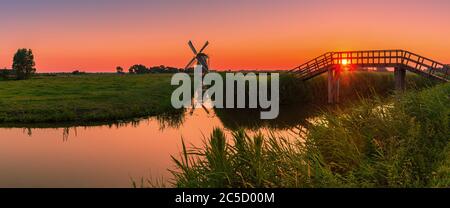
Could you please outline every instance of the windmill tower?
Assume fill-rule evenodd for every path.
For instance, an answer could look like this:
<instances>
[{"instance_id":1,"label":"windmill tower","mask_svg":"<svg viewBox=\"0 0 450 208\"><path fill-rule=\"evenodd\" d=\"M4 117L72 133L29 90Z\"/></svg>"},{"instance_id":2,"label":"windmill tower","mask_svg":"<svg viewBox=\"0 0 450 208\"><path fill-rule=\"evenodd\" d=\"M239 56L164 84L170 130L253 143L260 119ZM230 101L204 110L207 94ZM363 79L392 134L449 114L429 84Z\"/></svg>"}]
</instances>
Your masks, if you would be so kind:
<instances>
[{"instance_id":1,"label":"windmill tower","mask_svg":"<svg viewBox=\"0 0 450 208\"><path fill-rule=\"evenodd\" d=\"M197 65L202 65L202 71L203 75L209 71L209 56L204 53L203 52L205 48L209 45L209 44L208 40L198 52L195 48L191 40L190 42L189 40L188 44L194 54L194 56L185 68L185 70L189 68L193 65L195 61L197 61Z\"/></svg>"},{"instance_id":2,"label":"windmill tower","mask_svg":"<svg viewBox=\"0 0 450 208\"><path fill-rule=\"evenodd\" d=\"M194 54L194 56L186 66L185 69L186 70L192 66L197 61L197 65L201 65L202 67L202 78L204 77L207 72L209 72L209 58L207 54L203 53L204 50L209 44L208 40L198 52L191 41L189 41L188 44L190 48ZM196 104L195 95L192 101L191 115L194 112ZM201 106L209 115L209 111L202 102ZM202 82L201 84L202 86L202 90L206 90L203 88L205 87Z\"/></svg>"}]
</instances>

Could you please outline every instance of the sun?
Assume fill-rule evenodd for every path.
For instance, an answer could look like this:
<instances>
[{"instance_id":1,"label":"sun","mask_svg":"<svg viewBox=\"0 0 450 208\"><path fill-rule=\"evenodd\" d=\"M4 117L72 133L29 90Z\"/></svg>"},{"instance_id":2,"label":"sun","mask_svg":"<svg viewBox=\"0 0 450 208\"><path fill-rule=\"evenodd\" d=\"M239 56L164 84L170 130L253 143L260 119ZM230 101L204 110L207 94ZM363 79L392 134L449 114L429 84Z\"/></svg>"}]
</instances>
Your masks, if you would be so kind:
<instances>
[{"instance_id":1,"label":"sun","mask_svg":"<svg viewBox=\"0 0 450 208\"><path fill-rule=\"evenodd\" d=\"M348 65L348 60L347 59L343 59L341 63L343 64L341 65Z\"/></svg>"}]
</instances>

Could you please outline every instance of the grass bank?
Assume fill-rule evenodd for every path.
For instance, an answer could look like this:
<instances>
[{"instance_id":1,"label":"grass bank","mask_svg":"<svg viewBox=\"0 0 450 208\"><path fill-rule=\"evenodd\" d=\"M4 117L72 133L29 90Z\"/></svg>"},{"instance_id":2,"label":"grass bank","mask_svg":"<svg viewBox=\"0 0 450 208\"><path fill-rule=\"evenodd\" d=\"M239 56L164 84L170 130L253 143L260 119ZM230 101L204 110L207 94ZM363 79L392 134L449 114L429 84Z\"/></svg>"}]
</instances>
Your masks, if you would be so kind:
<instances>
[{"instance_id":1,"label":"grass bank","mask_svg":"<svg viewBox=\"0 0 450 208\"><path fill-rule=\"evenodd\" d=\"M170 102L170 96L175 87L170 85L171 74L126 75L86 74L87 75L41 76L29 80L15 81L0 81L0 125L23 125L27 123L52 123L59 122L82 123L124 120L139 117L174 112Z\"/></svg>"},{"instance_id":2,"label":"grass bank","mask_svg":"<svg viewBox=\"0 0 450 208\"><path fill-rule=\"evenodd\" d=\"M183 143L183 151L180 157L172 157L177 168L172 171L175 179L174 183L175 187L450 187L450 148L449 144L450 116L450 84L443 84L432 88L406 94L399 99L387 99L363 100L349 110L339 113L327 113L315 123L308 126L308 132L293 139L259 135L249 136L242 130L234 132L230 142L221 129L214 130L202 148L187 148Z\"/></svg>"},{"instance_id":3,"label":"grass bank","mask_svg":"<svg viewBox=\"0 0 450 208\"><path fill-rule=\"evenodd\" d=\"M171 74L122 75L112 74L84 74L78 75L60 74L56 75L39 76L29 80L14 81L0 81L0 126L22 126L35 125L39 123L53 123L80 124L87 125L93 123L118 121L132 119L137 117L159 115L164 113L181 112L173 109L170 103L171 92L177 87L170 85ZM282 75L280 81L280 103L286 105L326 102L326 76L320 76L304 83L293 76ZM373 73L355 72L347 74L343 74L341 84L341 97L343 101L359 94L366 94L373 89L377 94L385 93L394 88L393 73ZM413 74L408 74L408 86L423 86L429 84L427 80ZM217 112L219 116L224 115L233 114ZM280 123L278 119L275 123Z\"/></svg>"}]
</instances>

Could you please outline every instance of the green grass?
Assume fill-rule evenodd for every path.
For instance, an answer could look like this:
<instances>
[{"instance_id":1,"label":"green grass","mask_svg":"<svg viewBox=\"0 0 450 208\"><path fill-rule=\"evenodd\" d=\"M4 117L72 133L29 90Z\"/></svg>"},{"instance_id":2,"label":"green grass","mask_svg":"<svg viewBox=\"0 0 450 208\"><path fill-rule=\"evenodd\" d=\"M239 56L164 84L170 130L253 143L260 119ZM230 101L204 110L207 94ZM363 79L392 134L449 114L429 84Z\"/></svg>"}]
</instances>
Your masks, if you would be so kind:
<instances>
[{"instance_id":1,"label":"green grass","mask_svg":"<svg viewBox=\"0 0 450 208\"><path fill-rule=\"evenodd\" d=\"M127 75L122 76L114 75L89 74L76 76L69 75L52 77L48 76L41 76L29 80L15 81L0 81L0 125L10 125L30 123L49 123L64 122L79 123L113 121L138 117L156 115L176 111L171 107L170 97L175 86L170 85L171 74Z\"/></svg>"},{"instance_id":2,"label":"green grass","mask_svg":"<svg viewBox=\"0 0 450 208\"><path fill-rule=\"evenodd\" d=\"M342 112L327 113L308 127L308 132L295 138L281 138L274 135L264 136L260 134L251 136L240 130L233 133L232 140L228 141L222 130L216 129L205 142L202 148L188 148L183 144L183 151L181 157L172 157L177 168L172 171L174 178L173 185L177 187L372 187L450 187L450 148L449 144L450 116L450 84L443 84L432 88L405 94L401 98L362 100L352 108Z\"/></svg>"},{"instance_id":3,"label":"green grass","mask_svg":"<svg viewBox=\"0 0 450 208\"><path fill-rule=\"evenodd\" d=\"M57 123L84 124L125 120L145 116L159 115L163 113L170 113L175 111L170 105L170 96L175 86L170 85L171 74L125 75L121 76L114 74L93 74L79 75L62 74L51 76L39 76L29 80L15 81L0 81L0 126L21 126L40 123ZM304 83L297 79L290 76L282 76L280 94L282 104L310 103L326 99L326 96L312 96L317 94L326 95L326 76L321 76ZM361 92L366 93L373 85L376 92L383 92L393 88L393 73L367 73L357 72L350 75L344 75L342 83L342 99L346 98ZM409 83L424 85L423 79L414 75L408 75Z\"/></svg>"}]
</instances>

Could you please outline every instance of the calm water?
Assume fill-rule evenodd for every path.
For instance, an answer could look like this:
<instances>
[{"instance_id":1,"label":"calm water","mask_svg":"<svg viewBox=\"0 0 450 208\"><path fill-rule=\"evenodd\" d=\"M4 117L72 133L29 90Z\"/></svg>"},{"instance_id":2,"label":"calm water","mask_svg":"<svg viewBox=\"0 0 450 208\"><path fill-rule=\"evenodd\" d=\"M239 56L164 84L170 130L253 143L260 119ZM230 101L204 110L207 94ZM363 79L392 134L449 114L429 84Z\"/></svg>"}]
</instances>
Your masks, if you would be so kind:
<instances>
[{"instance_id":1,"label":"calm water","mask_svg":"<svg viewBox=\"0 0 450 208\"><path fill-rule=\"evenodd\" d=\"M131 178L138 180L142 178L162 178L169 181L171 174L166 170L174 168L170 155L178 156L181 148L181 137L188 145L202 146L204 136L208 136L216 126L225 128L228 132L238 126L246 128L251 132L273 129L279 134L286 136L293 135L292 127L300 125L311 115L311 109L302 109L290 110L286 113L281 113L279 120L261 123L257 118L258 113L251 113L220 111L207 113L201 109L197 109L192 114L188 112L175 117L153 117L136 122L86 127L52 128L0 128L0 187L131 187Z\"/></svg>"}]
</instances>

